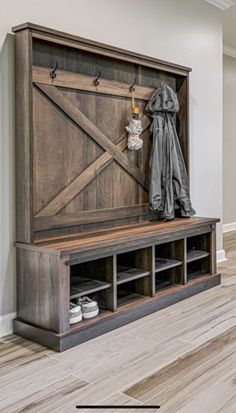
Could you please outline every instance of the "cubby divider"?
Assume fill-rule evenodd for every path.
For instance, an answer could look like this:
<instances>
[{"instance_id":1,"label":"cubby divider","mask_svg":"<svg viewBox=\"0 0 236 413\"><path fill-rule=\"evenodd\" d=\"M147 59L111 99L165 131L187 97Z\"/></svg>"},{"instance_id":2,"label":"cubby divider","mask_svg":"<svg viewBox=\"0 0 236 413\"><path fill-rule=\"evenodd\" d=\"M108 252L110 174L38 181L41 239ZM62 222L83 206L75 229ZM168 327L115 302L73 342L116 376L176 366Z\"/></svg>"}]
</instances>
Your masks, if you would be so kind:
<instances>
[{"instance_id":1,"label":"cubby divider","mask_svg":"<svg viewBox=\"0 0 236 413\"><path fill-rule=\"evenodd\" d=\"M158 296L161 291L186 284L190 281L202 275L210 274L210 234L207 233L150 246L150 247L132 250L126 252L95 260L71 266L71 291L70 299L87 295L95 297L104 309L116 312L121 306L132 303L142 298L147 297Z\"/></svg>"}]
</instances>

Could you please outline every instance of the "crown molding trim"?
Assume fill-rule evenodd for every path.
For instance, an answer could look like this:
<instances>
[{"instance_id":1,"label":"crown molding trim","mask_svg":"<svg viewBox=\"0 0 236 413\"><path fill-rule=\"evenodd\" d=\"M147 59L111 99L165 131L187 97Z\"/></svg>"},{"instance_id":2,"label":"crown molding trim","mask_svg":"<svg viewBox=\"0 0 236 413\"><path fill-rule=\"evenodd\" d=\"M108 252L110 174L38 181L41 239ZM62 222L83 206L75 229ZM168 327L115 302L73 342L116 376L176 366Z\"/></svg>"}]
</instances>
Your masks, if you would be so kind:
<instances>
[{"instance_id":1,"label":"crown molding trim","mask_svg":"<svg viewBox=\"0 0 236 413\"><path fill-rule=\"evenodd\" d=\"M236 58L236 49L232 47L225 45L224 44L223 50L223 54L229 56L233 58Z\"/></svg>"},{"instance_id":2,"label":"crown molding trim","mask_svg":"<svg viewBox=\"0 0 236 413\"><path fill-rule=\"evenodd\" d=\"M231 7L235 4L235 1L231 0L204 0L206 1L219 9L223 11Z\"/></svg>"}]
</instances>

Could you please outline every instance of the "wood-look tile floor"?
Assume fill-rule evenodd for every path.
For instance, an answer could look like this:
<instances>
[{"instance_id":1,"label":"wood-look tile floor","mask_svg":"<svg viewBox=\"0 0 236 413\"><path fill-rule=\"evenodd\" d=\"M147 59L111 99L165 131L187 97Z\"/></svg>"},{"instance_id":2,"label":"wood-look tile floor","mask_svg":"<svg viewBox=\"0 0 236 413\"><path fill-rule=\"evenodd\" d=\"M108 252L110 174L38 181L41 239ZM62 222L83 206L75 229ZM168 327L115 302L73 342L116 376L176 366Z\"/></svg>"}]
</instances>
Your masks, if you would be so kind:
<instances>
[{"instance_id":1,"label":"wood-look tile floor","mask_svg":"<svg viewBox=\"0 0 236 413\"><path fill-rule=\"evenodd\" d=\"M225 238L225 248L227 252L228 261L220 265L219 270L222 274L222 285L176 304L154 314L60 354L16 336L11 336L0 339L0 413L17 413L21 412L48 413L103 412L103 409L76 409L76 404L102 404L121 405L125 408L120 410L110 409L105 412L147 412L145 404L160 405L161 409L151 410L156 412L181 413L236 413L236 233L230 233ZM143 406L141 410L129 408L129 404Z\"/></svg>"}]
</instances>

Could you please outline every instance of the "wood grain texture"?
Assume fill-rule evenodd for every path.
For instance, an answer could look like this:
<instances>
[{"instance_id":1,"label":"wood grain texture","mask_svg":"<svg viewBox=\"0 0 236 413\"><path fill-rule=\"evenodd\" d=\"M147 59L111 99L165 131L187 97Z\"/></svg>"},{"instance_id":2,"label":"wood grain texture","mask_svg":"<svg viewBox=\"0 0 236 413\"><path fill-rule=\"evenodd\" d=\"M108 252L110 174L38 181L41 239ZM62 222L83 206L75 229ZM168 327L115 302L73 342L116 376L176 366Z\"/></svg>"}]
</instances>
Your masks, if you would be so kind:
<instances>
[{"instance_id":1,"label":"wood grain texture","mask_svg":"<svg viewBox=\"0 0 236 413\"><path fill-rule=\"evenodd\" d=\"M83 50L87 50L93 53L99 52L102 55L111 56L117 59L126 60L136 63L141 63L145 66L149 67L153 67L157 69L163 69L171 73L187 76L191 70L190 68L164 61L151 57L132 52L112 46L111 46L94 41L86 39L73 35L34 24L30 23L24 23L24 24L11 28L14 33L23 30L32 30L34 38L58 44Z\"/></svg>"},{"instance_id":2,"label":"wood grain texture","mask_svg":"<svg viewBox=\"0 0 236 413\"><path fill-rule=\"evenodd\" d=\"M62 240L57 240L45 241L41 240L38 244L48 248L63 251L84 249L99 248L101 243L103 247L107 244L110 245L118 243L123 243L125 239L129 242L135 239L137 243L139 237L144 241L146 237L152 244L152 237L156 237L156 244L164 242L164 240L160 238L168 236L173 239L175 230L179 234L179 238L183 237L184 233L189 230L190 231L199 230L200 233L204 233L204 229L210 224L215 221L215 219L207 218L194 217L189 219L182 219L180 218L170 222L155 221L122 227L116 229L110 230L94 233L89 236L89 234L81 234L79 239L66 240L65 238ZM211 232L207 228L205 232Z\"/></svg>"},{"instance_id":3,"label":"wood grain texture","mask_svg":"<svg viewBox=\"0 0 236 413\"><path fill-rule=\"evenodd\" d=\"M188 68L84 39L28 23L14 29L19 41L16 45L16 53L29 65L25 75L16 65L21 87L23 77L27 74L27 86L30 92L29 99L18 105L19 111L25 111L30 133L28 141L28 162L25 155L27 180L21 180L20 185L24 185L20 208L29 229L31 242L43 237L80 231L84 232L93 228L98 228L149 219L149 211L145 214L131 214L127 207L146 204L148 200L148 190L149 161L152 143L150 138L149 121L144 115L146 102L153 90L161 86L162 82L169 84L177 94L180 102L180 114L175 120L185 160L188 154L187 112L188 96ZM131 117L131 107L129 85L133 83L136 78L136 101L142 118L144 146L141 152L128 151L125 144L126 138L124 131ZM46 88L61 96L60 107L41 91ZM53 81L48 75L54 64L58 61L58 70ZM93 86L93 79L97 76L98 70L102 72L98 89ZM24 48L23 36L29 36L28 53ZM33 87L33 96L31 96L32 86L38 81L39 88ZM97 209L99 219L95 221L94 213ZM117 208L124 208L116 217ZM76 116L80 118L80 127L76 122ZM56 215L56 225L51 218ZM39 216L44 217L42 221L38 220Z\"/></svg>"},{"instance_id":4,"label":"wood grain texture","mask_svg":"<svg viewBox=\"0 0 236 413\"><path fill-rule=\"evenodd\" d=\"M87 186L91 182L109 166L112 160L112 155L107 152L105 152L92 163L78 175L54 198L45 206L41 212L36 215L36 230L44 229L44 227L37 228L37 223L42 221L37 220L37 217L41 217L45 215L45 214L52 215L56 214ZM118 144L116 146L117 150L121 151L121 152L125 150L127 146L127 141L126 134L122 134ZM142 120L144 132L150 124L149 120L146 115ZM59 222L60 217L56 218Z\"/></svg>"},{"instance_id":5,"label":"wood grain texture","mask_svg":"<svg viewBox=\"0 0 236 413\"><path fill-rule=\"evenodd\" d=\"M100 82L98 87L93 84L94 77L66 71L57 70L56 77L53 81L53 86L60 86L64 88L68 88L92 92L96 94L106 94L114 96L125 97L131 99L131 93L129 89L129 84L120 82L113 80L105 79L102 77L100 78ZM48 85L52 85L52 80L49 74L51 70L51 68L33 66L33 76L32 78L34 83L40 83ZM155 89L142 86L135 85L135 98L143 100L148 101L153 93Z\"/></svg>"},{"instance_id":6,"label":"wood grain texture","mask_svg":"<svg viewBox=\"0 0 236 413\"><path fill-rule=\"evenodd\" d=\"M85 211L69 214L63 216L59 215L54 215L39 217L34 218L34 227L36 231L40 231L48 229L52 229L56 228L73 226L82 224L102 221L107 220L116 220L122 218L132 217L139 216L147 216L149 212L149 204L145 204L141 205L134 205L126 207L122 207L101 209L90 211ZM63 203L65 202L65 198L63 196Z\"/></svg>"},{"instance_id":7,"label":"wood grain texture","mask_svg":"<svg viewBox=\"0 0 236 413\"><path fill-rule=\"evenodd\" d=\"M98 129L79 109L72 104L70 100L65 97L62 93L53 86L38 84L37 83L37 87L58 106L62 109L65 114L70 118L89 135L92 139L106 151L137 181L146 189L146 180L141 172L134 164L130 163L127 157L120 151L117 148L109 139L109 138ZM46 214L50 214L52 212L47 210L46 206L44 209L37 214L37 216L42 216Z\"/></svg>"},{"instance_id":8,"label":"wood grain texture","mask_svg":"<svg viewBox=\"0 0 236 413\"><path fill-rule=\"evenodd\" d=\"M17 248L17 301L18 315L30 323L38 325L56 332L61 332L69 329L69 268L65 264L65 259L61 260L54 254L37 251L33 251L29 249Z\"/></svg>"},{"instance_id":9,"label":"wood grain texture","mask_svg":"<svg viewBox=\"0 0 236 413\"><path fill-rule=\"evenodd\" d=\"M179 105L179 112L177 113L176 126L179 141L180 141L181 148L183 155L187 171L189 172L190 168L189 147L189 78L178 78L177 81L177 88L176 92L178 97Z\"/></svg>"},{"instance_id":10,"label":"wood grain texture","mask_svg":"<svg viewBox=\"0 0 236 413\"><path fill-rule=\"evenodd\" d=\"M15 61L17 69L15 72L15 88L16 100L15 102L16 112L15 124L16 136L16 212L18 218L16 222L16 239L20 242L33 242L33 228L32 223L33 213L32 206L33 202L32 181L32 164L31 160L32 154L32 83L31 79L32 51L32 36L30 31L18 32L15 38Z\"/></svg>"}]
</instances>

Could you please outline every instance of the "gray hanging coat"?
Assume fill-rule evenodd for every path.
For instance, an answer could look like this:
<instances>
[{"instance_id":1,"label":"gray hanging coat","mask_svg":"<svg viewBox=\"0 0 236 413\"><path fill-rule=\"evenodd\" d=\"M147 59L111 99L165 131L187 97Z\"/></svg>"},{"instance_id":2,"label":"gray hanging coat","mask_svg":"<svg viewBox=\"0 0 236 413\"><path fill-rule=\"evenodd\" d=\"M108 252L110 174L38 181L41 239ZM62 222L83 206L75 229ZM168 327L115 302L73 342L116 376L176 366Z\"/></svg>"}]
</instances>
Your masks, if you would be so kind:
<instances>
[{"instance_id":1,"label":"gray hanging coat","mask_svg":"<svg viewBox=\"0 0 236 413\"><path fill-rule=\"evenodd\" d=\"M150 206L153 211L163 211L165 219L169 220L175 218L175 207L180 208L181 216L186 217L193 216L195 212L191 204L189 192L189 185L187 173L180 145L175 126L174 115L179 109L179 103L176 95L172 89L166 85L156 90L146 106L146 112L153 120L151 128L153 135L153 143L150 161L150 171L149 198Z\"/></svg>"}]
</instances>

